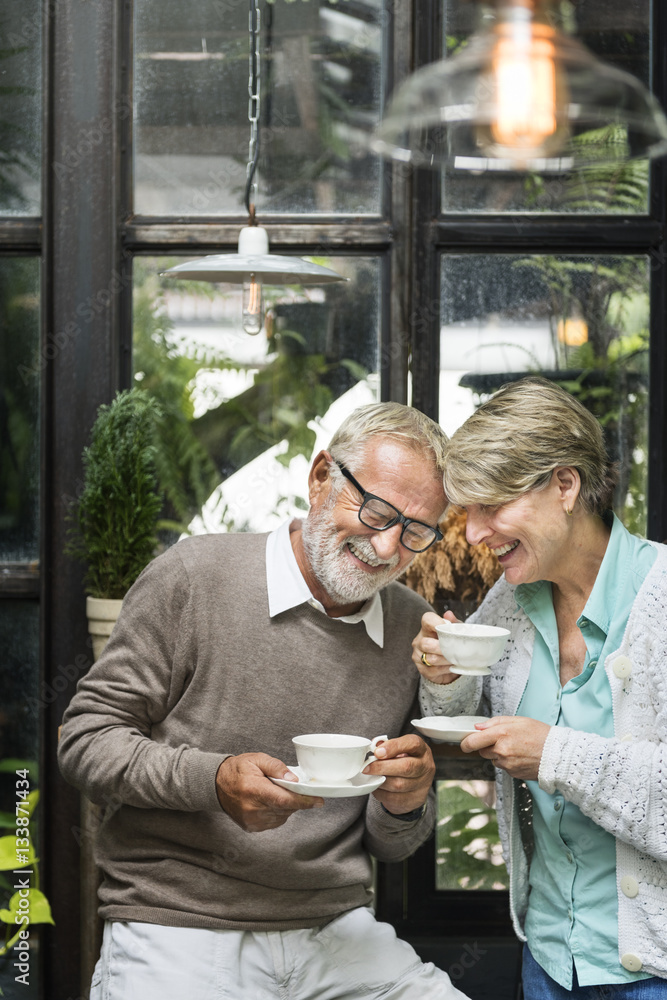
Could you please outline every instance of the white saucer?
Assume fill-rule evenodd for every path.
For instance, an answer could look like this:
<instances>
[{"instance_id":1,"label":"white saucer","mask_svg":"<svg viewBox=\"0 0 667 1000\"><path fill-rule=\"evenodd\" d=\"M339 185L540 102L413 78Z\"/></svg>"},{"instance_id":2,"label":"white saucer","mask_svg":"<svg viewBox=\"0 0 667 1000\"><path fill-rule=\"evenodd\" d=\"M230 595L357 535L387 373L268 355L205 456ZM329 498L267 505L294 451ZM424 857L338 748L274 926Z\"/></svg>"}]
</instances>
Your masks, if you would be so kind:
<instances>
[{"instance_id":1,"label":"white saucer","mask_svg":"<svg viewBox=\"0 0 667 1000\"><path fill-rule=\"evenodd\" d=\"M360 774L346 781L334 784L319 783L307 778L299 766L292 766L288 769L297 776L299 782L293 782L285 779L271 778L273 782L286 789L301 794L329 798L349 797L367 795L376 790L387 778L382 775L368 775Z\"/></svg>"},{"instance_id":2,"label":"white saucer","mask_svg":"<svg viewBox=\"0 0 667 1000\"><path fill-rule=\"evenodd\" d=\"M445 742L460 743L464 737L476 731L474 727L476 723L487 721L488 717L478 716L459 716L453 717L438 716L412 720L412 724L422 735Z\"/></svg>"},{"instance_id":3,"label":"white saucer","mask_svg":"<svg viewBox=\"0 0 667 1000\"><path fill-rule=\"evenodd\" d=\"M458 675L467 676L488 676L492 673L490 667L458 667L450 663L449 668L450 672Z\"/></svg>"}]
</instances>

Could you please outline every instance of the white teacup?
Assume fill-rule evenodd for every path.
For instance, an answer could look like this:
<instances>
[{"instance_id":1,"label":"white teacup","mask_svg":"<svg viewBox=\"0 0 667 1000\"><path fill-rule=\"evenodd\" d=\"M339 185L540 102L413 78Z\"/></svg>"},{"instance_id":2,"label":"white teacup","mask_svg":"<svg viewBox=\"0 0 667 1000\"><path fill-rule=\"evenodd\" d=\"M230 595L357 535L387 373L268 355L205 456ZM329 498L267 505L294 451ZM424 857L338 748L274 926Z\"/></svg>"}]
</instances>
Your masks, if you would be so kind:
<instances>
[{"instance_id":1,"label":"white teacup","mask_svg":"<svg viewBox=\"0 0 667 1000\"><path fill-rule=\"evenodd\" d=\"M338 783L346 781L358 775L368 763L377 759L373 753L378 743L388 739L387 735L375 737L372 741L362 737L340 734L318 733L298 736L293 738L298 764L309 780L324 783Z\"/></svg>"},{"instance_id":2,"label":"white teacup","mask_svg":"<svg viewBox=\"0 0 667 1000\"><path fill-rule=\"evenodd\" d=\"M510 633L507 629L483 624L455 623L446 621L436 627L441 651L444 657L452 664L451 671L458 674L490 675L489 667L499 659L503 652Z\"/></svg>"}]
</instances>

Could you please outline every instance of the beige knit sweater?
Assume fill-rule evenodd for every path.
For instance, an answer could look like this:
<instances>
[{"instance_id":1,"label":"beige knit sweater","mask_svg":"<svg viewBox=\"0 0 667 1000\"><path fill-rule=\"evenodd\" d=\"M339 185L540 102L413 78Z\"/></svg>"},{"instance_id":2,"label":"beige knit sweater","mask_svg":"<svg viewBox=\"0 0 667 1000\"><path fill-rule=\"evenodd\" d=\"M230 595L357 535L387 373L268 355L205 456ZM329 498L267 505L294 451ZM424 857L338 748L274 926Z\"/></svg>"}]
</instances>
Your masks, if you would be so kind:
<instances>
[{"instance_id":1,"label":"beige knit sweater","mask_svg":"<svg viewBox=\"0 0 667 1000\"><path fill-rule=\"evenodd\" d=\"M363 624L340 623L306 604L269 619L265 565L266 535L233 534L194 537L180 542L149 565L124 600L122 612L106 650L80 684L65 717L58 749L64 777L106 808L95 855L104 873L100 912L104 918L189 926L271 929L316 926L349 909L371 902L371 852L382 861L401 860L426 839L433 825L433 802L423 819L404 822L385 813L373 797L327 799L322 809L297 812L279 829L250 834L243 831L220 809L215 790L215 775L224 755L263 751L290 765L296 761L290 737L300 733L322 731L395 736L411 728L418 677L410 661L411 642L428 604L400 583L391 584L382 594L385 635L384 650L369 639Z\"/></svg>"}]
</instances>

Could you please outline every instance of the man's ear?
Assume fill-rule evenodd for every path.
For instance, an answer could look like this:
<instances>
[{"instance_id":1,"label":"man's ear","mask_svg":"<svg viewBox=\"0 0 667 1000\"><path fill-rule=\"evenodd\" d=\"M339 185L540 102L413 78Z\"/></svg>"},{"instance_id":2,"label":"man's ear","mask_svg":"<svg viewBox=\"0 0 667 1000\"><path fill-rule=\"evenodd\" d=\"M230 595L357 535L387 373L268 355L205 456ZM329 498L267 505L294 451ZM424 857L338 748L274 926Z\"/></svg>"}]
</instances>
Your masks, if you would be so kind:
<instances>
[{"instance_id":1,"label":"man's ear","mask_svg":"<svg viewBox=\"0 0 667 1000\"><path fill-rule=\"evenodd\" d=\"M308 480L309 501L311 506L316 505L328 495L331 485L331 477L329 465L332 460L331 455L325 450L321 450L312 462Z\"/></svg>"}]
</instances>

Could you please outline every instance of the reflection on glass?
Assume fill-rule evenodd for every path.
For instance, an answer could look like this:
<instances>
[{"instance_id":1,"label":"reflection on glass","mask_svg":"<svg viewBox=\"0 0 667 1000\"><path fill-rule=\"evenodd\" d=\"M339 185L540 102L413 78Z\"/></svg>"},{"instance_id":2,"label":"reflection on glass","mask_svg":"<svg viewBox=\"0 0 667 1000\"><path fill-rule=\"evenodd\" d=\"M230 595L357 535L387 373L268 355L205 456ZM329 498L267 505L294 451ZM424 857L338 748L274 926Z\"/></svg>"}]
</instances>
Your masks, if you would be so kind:
<instances>
[{"instance_id":1,"label":"reflection on glass","mask_svg":"<svg viewBox=\"0 0 667 1000\"><path fill-rule=\"evenodd\" d=\"M506 382L530 373L541 373L571 391L602 422L610 458L618 465L619 480L614 497L614 508L631 532L645 534L646 522L649 319L649 264L644 256L494 256L468 255L443 257L441 277L441 423L449 434L473 411L475 404Z\"/></svg>"},{"instance_id":2,"label":"reflection on glass","mask_svg":"<svg viewBox=\"0 0 667 1000\"><path fill-rule=\"evenodd\" d=\"M46 362L39 352L39 261L34 258L0 258L0 562L26 562L38 559L39 471L39 392L41 371Z\"/></svg>"},{"instance_id":3,"label":"reflection on glass","mask_svg":"<svg viewBox=\"0 0 667 1000\"><path fill-rule=\"evenodd\" d=\"M296 4L277 0L261 5L260 98L260 151L257 206L258 213L378 213L381 166L377 157L361 153L360 140L379 120L384 13L381 0L334 6L324 0ZM134 7L134 98L135 212L148 215L214 216L242 212L249 139L248 108L249 50L247 2L221 4L218 0L205 0L193 6L170 0L136 0Z\"/></svg>"},{"instance_id":4,"label":"reflection on glass","mask_svg":"<svg viewBox=\"0 0 667 1000\"><path fill-rule=\"evenodd\" d=\"M457 781L445 780L436 782L437 817L436 832L436 888L440 890L464 889L490 890L507 889L508 876L502 857L495 806L495 785L492 781L478 780Z\"/></svg>"},{"instance_id":5,"label":"reflection on glass","mask_svg":"<svg viewBox=\"0 0 667 1000\"><path fill-rule=\"evenodd\" d=\"M259 336L250 336L242 330L242 287L160 278L159 272L180 262L175 258L136 259L134 278L134 379L160 400L165 414L163 441L165 471L174 473L167 484L168 512L176 531L191 526L190 531L268 530L305 507L307 473L311 456L327 444L334 430L352 408L377 399L379 324L379 267L376 258L338 258L322 262L349 278L345 285L282 289L265 287L266 323Z\"/></svg>"},{"instance_id":6,"label":"reflection on glass","mask_svg":"<svg viewBox=\"0 0 667 1000\"><path fill-rule=\"evenodd\" d=\"M15 818L18 806L22 814L29 822L30 839L39 857L39 816L41 807L34 802L40 787L37 762L40 756L38 731L39 711L38 691L39 673L39 607L37 602L11 600L0 603L0 746L0 838L10 838L3 843L16 846ZM38 957L40 924L34 923L29 926L28 966L29 976L17 986L15 977L21 973L14 965L20 958L12 947L3 957L2 952L6 936L4 931L0 939L0 988L4 996L24 996L29 1000L36 1000L41 995ZM43 863L30 863L31 875L22 875L23 866L16 872L17 865L6 866L7 858L0 849L0 885L0 909L11 909L12 896L16 909L18 880L29 878L31 888L37 888L40 876L43 882ZM22 925L2 924L11 942Z\"/></svg>"},{"instance_id":7,"label":"reflection on glass","mask_svg":"<svg viewBox=\"0 0 667 1000\"><path fill-rule=\"evenodd\" d=\"M442 212L507 213L529 213L646 214L648 207L648 161L636 160L621 166L597 167L553 177L531 173L473 173L448 169L442 172ZM607 63L634 75L646 85L650 86L651 32L651 0L630 0L615 4L611 15L608 0L588 0L586 4L554 3L549 15L554 27L577 37L594 54ZM493 17L491 8L461 0L443 0L443 51L449 56L464 48L471 34L480 27L480 19ZM627 138L616 125L595 130L577 137L576 142L593 146L625 144ZM516 75L519 71L515 64L511 69Z\"/></svg>"},{"instance_id":8,"label":"reflection on glass","mask_svg":"<svg viewBox=\"0 0 667 1000\"><path fill-rule=\"evenodd\" d=\"M43 3L38 0L26 0L22 3L0 2L0 117L0 215L38 215L40 210L41 94L41 44Z\"/></svg>"}]
</instances>

